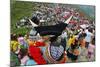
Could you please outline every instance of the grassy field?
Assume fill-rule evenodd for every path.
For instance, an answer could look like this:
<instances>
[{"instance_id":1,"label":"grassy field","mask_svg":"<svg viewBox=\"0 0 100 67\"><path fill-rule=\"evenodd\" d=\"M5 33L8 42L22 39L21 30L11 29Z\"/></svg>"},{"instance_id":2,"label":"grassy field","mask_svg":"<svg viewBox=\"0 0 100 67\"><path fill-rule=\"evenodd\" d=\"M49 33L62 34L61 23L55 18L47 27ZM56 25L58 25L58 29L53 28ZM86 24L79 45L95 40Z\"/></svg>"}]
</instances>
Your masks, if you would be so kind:
<instances>
[{"instance_id":1,"label":"grassy field","mask_svg":"<svg viewBox=\"0 0 100 67\"><path fill-rule=\"evenodd\" d=\"M30 30L26 28L24 28L16 29L15 27L15 23L19 21L19 19L22 19L20 18L27 16L25 17L30 17L31 16L33 11L35 10L34 5L32 2L26 2L28 3L24 2L16 1L12 1L11 4L11 32L13 33L20 34L18 33L24 34L28 32Z\"/></svg>"}]
</instances>

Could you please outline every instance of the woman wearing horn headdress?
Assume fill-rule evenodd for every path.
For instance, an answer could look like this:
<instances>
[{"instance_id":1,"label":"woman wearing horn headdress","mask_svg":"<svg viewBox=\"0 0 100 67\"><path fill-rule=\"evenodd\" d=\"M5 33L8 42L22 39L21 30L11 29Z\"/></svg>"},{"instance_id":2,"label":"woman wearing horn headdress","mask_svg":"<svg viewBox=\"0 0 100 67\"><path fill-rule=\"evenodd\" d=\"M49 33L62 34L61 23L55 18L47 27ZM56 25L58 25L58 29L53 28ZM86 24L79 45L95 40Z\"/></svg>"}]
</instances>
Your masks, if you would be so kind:
<instances>
[{"instance_id":1,"label":"woman wearing horn headdress","mask_svg":"<svg viewBox=\"0 0 100 67\"><path fill-rule=\"evenodd\" d=\"M36 48L38 48L34 50L31 50L29 51L32 52L34 54L34 51L38 49L39 49L39 52L37 52L42 58L43 60L40 59L36 57L33 56L35 55L32 56L38 60L41 60L40 65L41 64L43 64L41 62L44 61L43 65L45 63L65 63L67 60L67 58L65 54L66 53L65 48L66 50L66 40L60 36L62 33L66 28L68 24L72 17L72 14L67 21L59 23L60 24L45 26L39 26L39 22L38 22L34 20L38 20L37 17L33 17L32 19L29 19L29 22L32 24L33 28L31 31L32 32L33 30L34 34L31 33L30 35L30 39L31 38L38 35L39 36L43 37L47 35L48 37L48 39L49 43L44 43L46 44L46 48L43 50L41 50L37 47L35 47ZM42 55L41 56L41 51L44 51L42 53L44 54ZM34 47L32 47L30 48L33 49Z\"/></svg>"}]
</instances>

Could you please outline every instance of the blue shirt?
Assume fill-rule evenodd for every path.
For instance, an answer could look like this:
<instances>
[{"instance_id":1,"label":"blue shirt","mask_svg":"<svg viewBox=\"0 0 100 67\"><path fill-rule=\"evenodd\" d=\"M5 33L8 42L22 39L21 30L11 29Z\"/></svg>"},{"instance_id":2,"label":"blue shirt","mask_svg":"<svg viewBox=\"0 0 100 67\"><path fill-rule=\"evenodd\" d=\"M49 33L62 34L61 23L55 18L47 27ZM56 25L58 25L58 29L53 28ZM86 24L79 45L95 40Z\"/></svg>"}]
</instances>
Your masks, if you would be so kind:
<instances>
[{"instance_id":1,"label":"blue shirt","mask_svg":"<svg viewBox=\"0 0 100 67\"><path fill-rule=\"evenodd\" d=\"M36 65L37 64L34 60L30 59L26 62L27 67L28 66Z\"/></svg>"}]
</instances>

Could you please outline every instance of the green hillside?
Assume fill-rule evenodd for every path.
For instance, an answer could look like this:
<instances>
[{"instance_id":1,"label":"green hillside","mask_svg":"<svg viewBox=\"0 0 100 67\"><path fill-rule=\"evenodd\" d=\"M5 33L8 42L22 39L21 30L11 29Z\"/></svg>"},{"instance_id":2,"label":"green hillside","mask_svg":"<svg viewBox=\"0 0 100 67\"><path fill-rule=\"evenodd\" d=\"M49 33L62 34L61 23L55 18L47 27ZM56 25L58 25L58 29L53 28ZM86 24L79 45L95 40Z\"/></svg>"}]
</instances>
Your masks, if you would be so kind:
<instances>
[{"instance_id":1,"label":"green hillside","mask_svg":"<svg viewBox=\"0 0 100 67\"><path fill-rule=\"evenodd\" d=\"M15 23L19 21L19 19L22 19L20 18L27 16L25 17L31 16L31 15L33 11L34 9L35 11L34 6L35 5L31 2L26 2L14 1L15 2L11 2L11 32L19 34L17 33L21 33L22 34L27 32L29 30L25 28L16 29L15 27Z\"/></svg>"}]
</instances>

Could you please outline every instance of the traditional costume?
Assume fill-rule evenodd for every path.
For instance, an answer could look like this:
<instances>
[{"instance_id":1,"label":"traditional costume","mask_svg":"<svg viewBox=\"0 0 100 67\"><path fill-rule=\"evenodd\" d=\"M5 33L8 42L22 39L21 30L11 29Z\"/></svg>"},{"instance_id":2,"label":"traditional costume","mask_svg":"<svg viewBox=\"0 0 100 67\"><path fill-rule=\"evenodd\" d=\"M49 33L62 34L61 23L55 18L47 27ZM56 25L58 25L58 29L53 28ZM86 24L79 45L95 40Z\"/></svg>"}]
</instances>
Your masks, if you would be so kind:
<instances>
[{"instance_id":1,"label":"traditional costume","mask_svg":"<svg viewBox=\"0 0 100 67\"><path fill-rule=\"evenodd\" d=\"M59 43L55 42L52 43L46 47L45 55L47 56L45 56L47 61L49 62L47 63L65 63L66 62L66 58L64 52L64 51L66 47L67 46L64 47L63 45L63 41ZM64 44L65 45L67 44Z\"/></svg>"},{"instance_id":2,"label":"traditional costume","mask_svg":"<svg viewBox=\"0 0 100 67\"><path fill-rule=\"evenodd\" d=\"M29 43L30 44L29 48L29 52L32 57L37 64L41 64L52 63L65 63L66 61L64 53L66 47L66 43L65 42L67 41L63 40L60 40L62 41L58 43L57 41L58 35L59 37L62 33L64 29L66 29L67 26L69 22L72 17L73 16L69 17L69 18L64 24L63 22L55 25L45 26L40 26L36 25L39 23L37 21L37 24L33 24L35 23L35 20L29 19L30 22L34 28L34 29L32 30L37 32L34 34L30 33L30 37L32 37L36 36L39 32L40 36L50 35L48 36L52 35L54 36L50 37L50 43L51 41L50 45L48 45L45 52L45 57L47 58L44 58L42 54L44 53L41 53L41 49L38 47L42 46L46 46L45 45L43 42L35 41L34 40ZM36 20L36 17L35 18Z\"/></svg>"}]
</instances>

